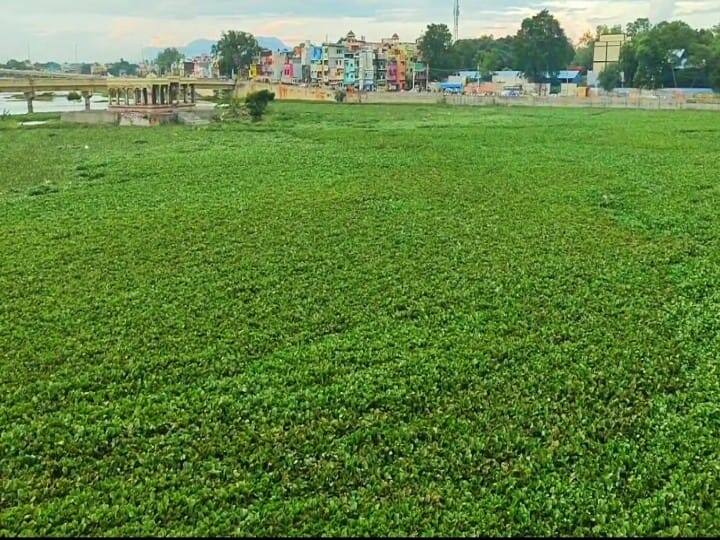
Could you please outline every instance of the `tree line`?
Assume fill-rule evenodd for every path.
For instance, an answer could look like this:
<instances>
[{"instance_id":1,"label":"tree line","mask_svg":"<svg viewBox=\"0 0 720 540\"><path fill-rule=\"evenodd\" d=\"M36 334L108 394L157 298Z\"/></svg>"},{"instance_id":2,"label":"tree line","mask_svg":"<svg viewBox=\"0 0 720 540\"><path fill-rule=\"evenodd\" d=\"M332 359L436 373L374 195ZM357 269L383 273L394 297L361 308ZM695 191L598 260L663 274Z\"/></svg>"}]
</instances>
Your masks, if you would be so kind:
<instances>
[{"instance_id":1,"label":"tree line","mask_svg":"<svg viewBox=\"0 0 720 540\"><path fill-rule=\"evenodd\" d=\"M571 68L587 71L593 68L594 44L603 34L626 33L629 39L622 49L617 75L619 85L620 72L624 72L624 81L629 86L653 89L663 87L712 87L720 91L720 25L710 29L696 29L681 21L662 22L654 26L648 19L638 19L624 26L599 26L594 33L587 31L575 45L570 41L560 24L546 9L534 16L525 19L516 34L498 38L491 35L453 42L452 35L446 24L430 24L418 43L423 59L430 64L432 78L437 80L461 69L478 71L483 78L490 79L492 72L510 69L519 70L532 82L537 82L564 69Z\"/></svg>"},{"instance_id":2,"label":"tree line","mask_svg":"<svg viewBox=\"0 0 720 540\"><path fill-rule=\"evenodd\" d=\"M20 71L41 71L60 72L63 66L57 62L33 63L11 59L6 64L0 63L0 69L8 69ZM125 60L121 58L120 60L106 65L107 70L110 75L117 76L126 75L133 76L137 74L139 69L138 65ZM78 72L83 75L91 75L93 64L83 62L78 64Z\"/></svg>"}]
</instances>

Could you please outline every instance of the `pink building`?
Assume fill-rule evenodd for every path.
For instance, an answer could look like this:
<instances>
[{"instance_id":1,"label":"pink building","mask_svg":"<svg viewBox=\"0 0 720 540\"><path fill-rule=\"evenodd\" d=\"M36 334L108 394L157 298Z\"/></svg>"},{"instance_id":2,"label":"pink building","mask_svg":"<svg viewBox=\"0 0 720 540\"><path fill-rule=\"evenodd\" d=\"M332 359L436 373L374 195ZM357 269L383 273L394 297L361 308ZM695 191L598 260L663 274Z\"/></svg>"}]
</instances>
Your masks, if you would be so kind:
<instances>
[{"instance_id":1,"label":"pink building","mask_svg":"<svg viewBox=\"0 0 720 540\"><path fill-rule=\"evenodd\" d=\"M271 81L274 71L274 61L273 54L270 50L266 50L261 53L260 57L259 68L259 76L264 80Z\"/></svg>"},{"instance_id":2,"label":"pink building","mask_svg":"<svg viewBox=\"0 0 720 540\"><path fill-rule=\"evenodd\" d=\"M215 75L215 63L213 58L208 55L201 55L193 59L193 76L196 78L213 78Z\"/></svg>"},{"instance_id":3,"label":"pink building","mask_svg":"<svg viewBox=\"0 0 720 540\"><path fill-rule=\"evenodd\" d=\"M292 59L288 58L283 67L282 77L281 81L284 83L291 84L294 78L294 71Z\"/></svg>"},{"instance_id":4,"label":"pink building","mask_svg":"<svg viewBox=\"0 0 720 540\"><path fill-rule=\"evenodd\" d=\"M390 59L387 65L387 72L386 76L387 84L387 89L393 91L402 91L406 89L406 83L407 69L405 60L401 57L397 57Z\"/></svg>"}]
</instances>

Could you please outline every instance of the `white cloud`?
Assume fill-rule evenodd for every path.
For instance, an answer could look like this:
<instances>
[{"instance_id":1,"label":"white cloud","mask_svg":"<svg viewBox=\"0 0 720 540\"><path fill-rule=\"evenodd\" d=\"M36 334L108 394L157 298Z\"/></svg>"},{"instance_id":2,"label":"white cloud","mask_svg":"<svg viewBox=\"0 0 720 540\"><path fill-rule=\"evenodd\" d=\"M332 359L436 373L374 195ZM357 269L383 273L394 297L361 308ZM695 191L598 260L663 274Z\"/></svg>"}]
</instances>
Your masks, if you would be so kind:
<instances>
[{"instance_id":1,"label":"white cloud","mask_svg":"<svg viewBox=\"0 0 720 540\"><path fill-rule=\"evenodd\" d=\"M4 28L0 36L0 60L26 57L28 46L33 60L74 60L76 44L81 59L107 61L123 57L137 59L143 46L181 45L198 38L216 38L224 30L232 28L246 30L259 35L273 35L291 43L307 39L319 41L329 37L334 40L351 28L357 33L375 39L397 32L405 39L416 39L430 22L451 23L452 5L450 0L291 0L145 0L35 0L21 3L16 0L0 0ZM573 38L599 24L624 24L638 17L649 17L656 21L676 16L696 26L711 26L720 21L720 0L473 0L462 0L461 36L471 37L487 33L498 35L515 32L524 17L548 7L559 19Z\"/></svg>"},{"instance_id":2,"label":"white cloud","mask_svg":"<svg viewBox=\"0 0 720 540\"><path fill-rule=\"evenodd\" d=\"M660 21L673 18L676 4L675 0L651 0L650 5L650 19L654 21Z\"/></svg>"}]
</instances>

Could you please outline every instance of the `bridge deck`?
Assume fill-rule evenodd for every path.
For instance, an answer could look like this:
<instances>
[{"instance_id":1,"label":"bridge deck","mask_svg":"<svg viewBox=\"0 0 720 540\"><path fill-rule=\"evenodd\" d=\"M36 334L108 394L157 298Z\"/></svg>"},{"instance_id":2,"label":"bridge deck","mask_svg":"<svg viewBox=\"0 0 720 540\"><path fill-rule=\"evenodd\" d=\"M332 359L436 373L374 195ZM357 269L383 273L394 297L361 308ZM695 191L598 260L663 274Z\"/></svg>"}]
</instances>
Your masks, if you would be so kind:
<instances>
[{"instance_id":1,"label":"bridge deck","mask_svg":"<svg viewBox=\"0 0 720 540\"><path fill-rule=\"evenodd\" d=\"M103 78L91 77L83 78L79 77L65 79L53 78L27 77L23 78L15 77L13 78L0 78L0 92L11 92L28 93L58 91L105 91L111 88L124 88L145 87L173 83L178 83L184 85L193 85L197 89L226 89L230 90L235 88L235 81L223 79L200 79L179 77L161 78Z\"/></svg>"}]
</instances>

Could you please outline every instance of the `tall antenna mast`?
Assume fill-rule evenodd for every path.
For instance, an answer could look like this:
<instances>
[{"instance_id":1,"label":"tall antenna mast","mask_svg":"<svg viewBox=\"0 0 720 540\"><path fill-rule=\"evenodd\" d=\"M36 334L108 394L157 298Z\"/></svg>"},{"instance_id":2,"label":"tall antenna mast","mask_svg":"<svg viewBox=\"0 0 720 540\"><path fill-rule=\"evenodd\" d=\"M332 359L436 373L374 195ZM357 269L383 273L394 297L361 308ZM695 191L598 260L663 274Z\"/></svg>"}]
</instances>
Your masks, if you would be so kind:
<instances>
[{"instance_id":1,"label":"tall antenna mast","mask_svg":"<svg viewBox=\"0 0 720 540\"><path fill-rule=\"evenodd\" d=\"M460 8L460 0L454 0L454 41L458 41L459 37L459 30Z\"/></svg>"}]
</instances>

